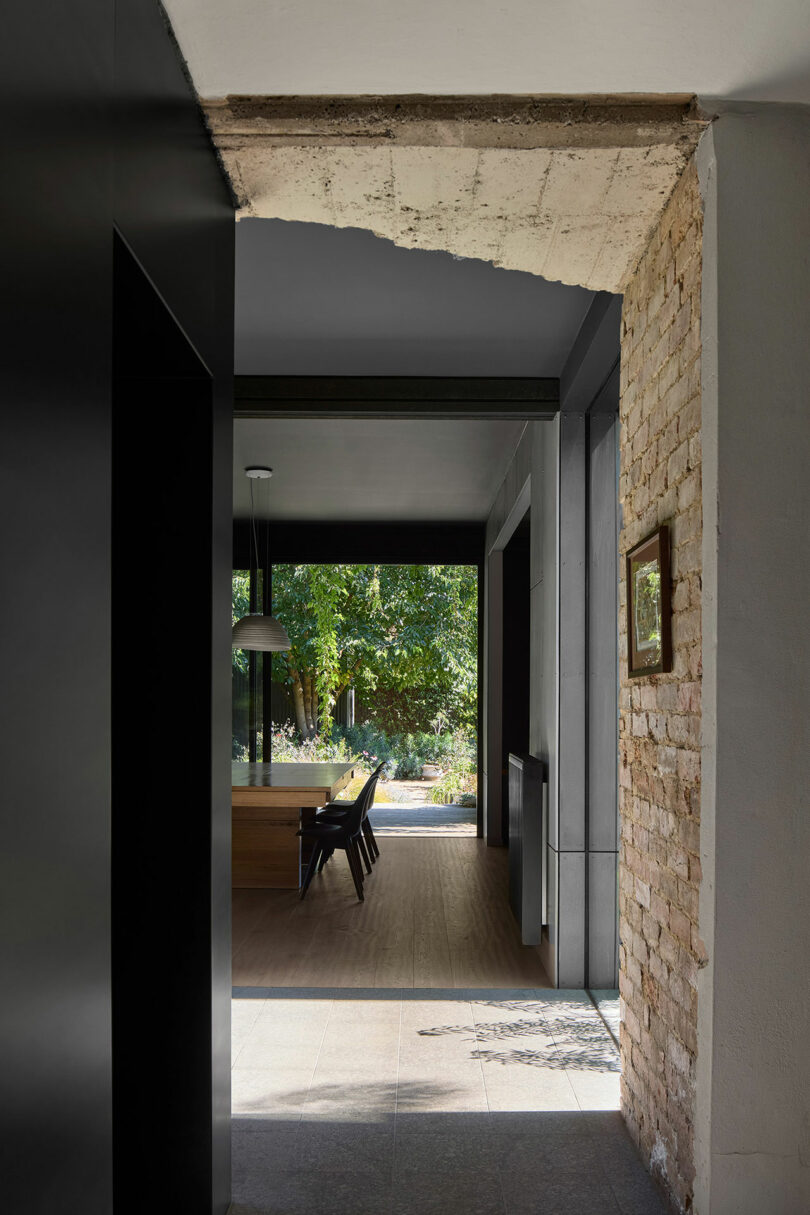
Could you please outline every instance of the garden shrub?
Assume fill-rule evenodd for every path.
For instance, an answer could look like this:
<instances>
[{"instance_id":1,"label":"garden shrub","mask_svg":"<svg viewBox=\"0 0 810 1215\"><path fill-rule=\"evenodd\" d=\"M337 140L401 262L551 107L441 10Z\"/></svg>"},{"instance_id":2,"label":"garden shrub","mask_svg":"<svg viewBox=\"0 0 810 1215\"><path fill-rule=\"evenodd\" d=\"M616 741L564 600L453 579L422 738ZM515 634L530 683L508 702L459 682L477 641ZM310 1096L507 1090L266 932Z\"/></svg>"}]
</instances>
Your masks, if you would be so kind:
<instances>
[{"instance_id":1,"label":"garden shrub","mask_svg":"<svg viewBox=\"0 0 810 1215\"><path fill-rule=\"evenodd\" d=\"M424 764L435 764L442 770L442 776L438 784L432 787L431 796L434 803L443 804L465 798L468 803L475 798L477 754L474 735L462 729L440 734L422 731L389 735L374 724L368 721L348 727L334 726L330 737L323 734L302 741L291 723L273 725L272 744L273 759L278 762L350 762L358 759L358 776L372 771L380 761L386 763L382 774L389 780L415 780L420 778Z\"/></svg>"}]
</instances>

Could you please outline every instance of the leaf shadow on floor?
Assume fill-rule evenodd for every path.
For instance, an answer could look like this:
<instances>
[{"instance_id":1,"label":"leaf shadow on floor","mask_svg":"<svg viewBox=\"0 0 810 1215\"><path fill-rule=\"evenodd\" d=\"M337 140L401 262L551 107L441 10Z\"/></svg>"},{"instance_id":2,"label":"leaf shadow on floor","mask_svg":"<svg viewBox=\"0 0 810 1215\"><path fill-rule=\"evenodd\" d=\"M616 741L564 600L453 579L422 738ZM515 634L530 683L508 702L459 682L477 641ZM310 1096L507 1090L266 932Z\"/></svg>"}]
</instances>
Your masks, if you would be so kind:
<instances>
[{"instance_id":1,"label":"leaf shadow on floor","mask_svg":"<svg viewBox=\"0 0 810 1215\"><path fill-rule=\"evenodd\" d=\"M346 1106L348 1093L351 1097L351 1104L369 1115L394 1109L395 1104L398 1109L441 1107L442 1103L465 1093L465 1086L443 1081L416 1081L358 1082L354 1075L336 1079L332 1082L314 1083L308 1088L292 1089L277 1092L274 1097L280 1108L296 1107L307 1108L333 1105L337 1108ZM243 1118L264 1110L267 1103L267 1095L260 1095L253 1101L242 1099L240 1113Z\"/></svg>"},{"instance_id":2,"label":"leaf shadow on floor","mask_svg":"<svg viewBox=\"0 0 810 1215\"><path fill-rule=\"evenodd\" d=\"M555 1070L571 1069L604 1073L619 1073L620 1059L614 1043L600 1023L581 1015L555 1010L550 1024L543 1015L536 1014L522 1019L484 1022L472 1026L446 1024L418 1030L418 1035L424 1037L471 1035L471 1058L504 1066L512 1064ZM491 1042L508 1043L528 1037L548 1039L543 1045L522 1046L518 1044L509 1049L493 1050L486 1045ZM510 1011L526 1011L526 1006L516 1002Z\"/></svg>"}]
</instances>

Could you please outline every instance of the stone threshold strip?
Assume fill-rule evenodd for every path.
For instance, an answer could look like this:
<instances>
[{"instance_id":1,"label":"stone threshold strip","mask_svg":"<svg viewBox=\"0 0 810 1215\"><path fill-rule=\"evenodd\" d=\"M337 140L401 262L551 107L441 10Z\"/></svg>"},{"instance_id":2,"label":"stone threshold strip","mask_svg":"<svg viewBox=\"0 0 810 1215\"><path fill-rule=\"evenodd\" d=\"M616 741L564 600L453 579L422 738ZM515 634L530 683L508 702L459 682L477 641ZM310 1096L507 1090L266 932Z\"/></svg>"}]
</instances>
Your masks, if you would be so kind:
<instances>
[{"instance_id":1,"label":"stone threshold strip","mask_svg":"<svg viewBox=\"0 0 810 1215\"><path fill-rule=\"evenodd\" d=\"M201 100L210 130L238 203L240 218L271 218L365 228L404 247L443 250L596 290L621 291L636 266L651 233L707 122L689 95L635 96L329 97L233 96Z\"/></svg>"},{"instance_id":2,"label":"stone threshold strip","mask_svg":"<svg viewBox=\"0 0 810 1215\"><path fill-rule=\"evenodd\" d=\"M290 1000L374 1000L445 1001L449 1000L470 1001L488 1000L499 1001L538 1001L564 1003L576 1002L586 1008L592 1006L599 1012L599 1004L609 997L607 992L596 993L596 999L588 992L582 989L542 988L387 988L365 987L285 987L233 986L232 993L233 999Z\"/></svg>"}]
</instances>

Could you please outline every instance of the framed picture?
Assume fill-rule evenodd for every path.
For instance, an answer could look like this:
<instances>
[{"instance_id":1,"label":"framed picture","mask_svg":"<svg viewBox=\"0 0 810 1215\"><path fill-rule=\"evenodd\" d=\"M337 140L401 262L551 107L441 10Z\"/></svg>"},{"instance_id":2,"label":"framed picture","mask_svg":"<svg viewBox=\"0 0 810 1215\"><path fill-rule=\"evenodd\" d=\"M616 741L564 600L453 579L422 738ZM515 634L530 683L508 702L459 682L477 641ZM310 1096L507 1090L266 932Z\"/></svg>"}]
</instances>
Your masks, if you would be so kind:
<instances>
[{"instance_id":1,"label":"framed picture","mask_svg":"<svg viewBox=\"0 0 810 1215\"><path fill-rule=\"evenodd\" d=\"M663 524L628 552L626 559L627 591L628 675L634 677L670 671L672 667L670 581L669 528Z\"/></svg>"}]
</instances>

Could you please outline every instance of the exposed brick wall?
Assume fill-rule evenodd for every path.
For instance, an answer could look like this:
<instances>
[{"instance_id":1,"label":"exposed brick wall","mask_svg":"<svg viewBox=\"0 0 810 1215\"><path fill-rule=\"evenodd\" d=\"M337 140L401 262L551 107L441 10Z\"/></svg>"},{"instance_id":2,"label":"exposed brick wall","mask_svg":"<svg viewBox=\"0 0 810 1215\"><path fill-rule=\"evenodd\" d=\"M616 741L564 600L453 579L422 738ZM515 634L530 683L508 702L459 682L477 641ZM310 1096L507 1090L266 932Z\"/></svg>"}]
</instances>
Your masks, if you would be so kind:
<instances>
[{"instance_id":1,"label":"exposed brick wall","mask_svg":"<svg viewBox=\"0 0 810 1215\"><path fill-rule=\"evenodd\" d=\"M620 938L622 1101L626 1121L653 1173L662 1179L677 1209L690 1210L692 1198L697 1008L696 976L702 952L698 931L701 679L701 551L702 533L700 351L701 210L696 171L692 163L679 183L626 292L623 305L622 344L620 500L623 508L622 555L660 523L670 524L673 658L673 673L627 678L626 591L622 558L620 641L622 672L620 699Z\"/></svg>"}]
</instances>

